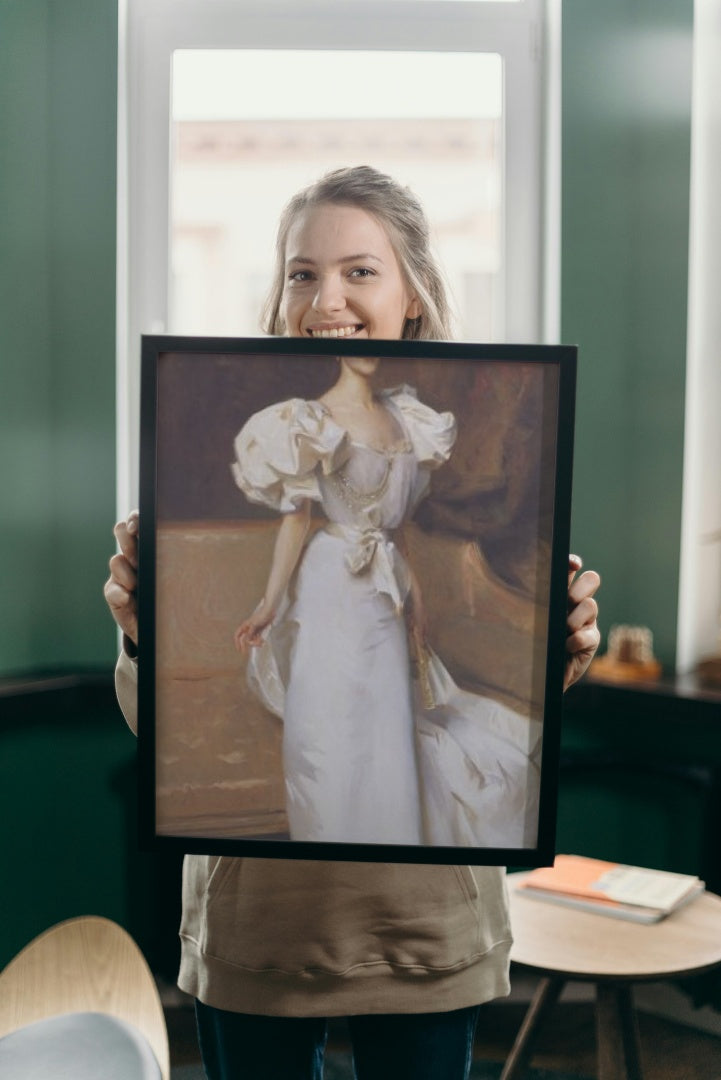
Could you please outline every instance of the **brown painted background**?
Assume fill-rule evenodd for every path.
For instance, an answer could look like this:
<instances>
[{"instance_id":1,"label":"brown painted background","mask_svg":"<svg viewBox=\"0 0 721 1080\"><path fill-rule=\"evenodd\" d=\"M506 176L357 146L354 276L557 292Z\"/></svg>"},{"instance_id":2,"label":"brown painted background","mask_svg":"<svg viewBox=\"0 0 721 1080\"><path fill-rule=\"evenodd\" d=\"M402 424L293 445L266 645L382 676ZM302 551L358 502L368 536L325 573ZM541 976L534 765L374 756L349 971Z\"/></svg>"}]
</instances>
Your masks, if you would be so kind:
<instances>
[{"instance_id":1,"label":"brown painted background","mask_svg":"<svg viewBox=\"0 0 721 1080\"><path fill-rule=\"evenodd\" d=\"M284 836L286 831L281 760L282 721L268 714L246 688L244 663L233 648L232 632L263 595L279 518L248 503L233 481L230 469L233 439L247 418L262 407L290 397L316 398L334 381L336 365L324 358L168 355L159 364L157 512L157 793L159 833L211 836ZM547 365L446 361L384 361L378 385L410 384L422 402L455 414L460 432L450 461L433 475L431 492L419 508L409 532L411 561L420 579L429 616L429 639L457 682L468 689L498 697L525 713L542 709L545 650L545 612L552 515L556 369Z\"/></svg>"}]
</instances>

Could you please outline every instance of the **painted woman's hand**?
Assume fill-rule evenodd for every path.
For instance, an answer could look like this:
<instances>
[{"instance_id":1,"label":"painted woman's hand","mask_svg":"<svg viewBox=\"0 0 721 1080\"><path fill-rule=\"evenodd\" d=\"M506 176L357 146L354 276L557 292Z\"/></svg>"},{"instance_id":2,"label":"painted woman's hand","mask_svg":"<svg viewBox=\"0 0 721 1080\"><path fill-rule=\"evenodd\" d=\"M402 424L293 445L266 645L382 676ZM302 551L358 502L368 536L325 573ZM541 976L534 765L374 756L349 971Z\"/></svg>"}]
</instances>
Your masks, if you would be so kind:
<instances>
[{"instance_id":1,"label":"painted woman's hand","mask_svg":"<svg viewBox=\"0 0 721 1080\"><path fill-rule=\"evenodd\" d=\"M275 612L266 605L263 599L250 617L243 621L234 633L234 642L236 650L244 655L252 647L257 647L263 644L263 633L272 622Z\"/></svg>"},{"instance_id":2,"label":"painted woman's hand","mask_svg":"<svg viewBox=\"0 0 721 1080\"><path fill-rule=\"evenodd\" d=\"M130 513L127 519L116 524L113 531L121 552L112 556L109 561L110 575L104 586L104 595L114 620L126 636L137 646L138 639L137 585L139 515L137 510Z\"/></svg>"},{"instance_id":3,"label":"painted woman's hand","mask_svg":"<svg viewBox=\"0 0 721 1080\"><path fill-rule=\"evenodd\" d=\"M594 596L600 585L600 576L594 571L586 571L576 578L583 565L581 558L572 554L569 558L568 587L568 605L566 651L567 655L564 679L564 691L580 679L590 665L600 642L600 634L597 624L598 607Z\"/></svg>"},{"instance_id":4,"label":"painted woman's hand","mask_svg":"<svg viewBox=\"0 0 721 1080\"><path fill-rule=\"evenodd\" d=\"M257 647L263 644L263 631L272 623L277 606L281 603L289 582L301 556L310 525L310 500L303 499L295 511L284 514L275 541L272 561L264 596L254 611L235 631L234 644L239 653L245 654L250 647Z\"/></svg>"},{"instance_id":5,"label":"painted woman's hand","mask_svg":"<svg viewBox=\"0 0 721 1080\"><path fill-rule=\"evenodd\" d=\"M427 619L421 589L415 574L410 570L410 584L406 607L406 620L409 632L419 644L425 644L427 633Z\"/></svg>"}]
</instances>

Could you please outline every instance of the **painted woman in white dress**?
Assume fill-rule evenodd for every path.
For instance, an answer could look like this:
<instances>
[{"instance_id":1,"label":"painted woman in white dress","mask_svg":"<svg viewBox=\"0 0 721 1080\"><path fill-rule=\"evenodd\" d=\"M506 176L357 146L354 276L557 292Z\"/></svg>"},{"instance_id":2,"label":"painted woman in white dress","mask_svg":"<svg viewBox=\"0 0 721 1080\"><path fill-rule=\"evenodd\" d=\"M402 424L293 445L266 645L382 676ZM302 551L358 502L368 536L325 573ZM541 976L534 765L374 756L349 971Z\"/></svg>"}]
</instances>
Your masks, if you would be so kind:
<instances>
[{"instance_id":1,"label":"painted woman in white dress","mask_svg":"<svg viewBox=\"0 0 721 1080\"><path fill-rule=\"evenodd\" d=\"M416 638L423 621L421 593L405 554L402 528L429 487L431 471L447 461L457 434L454 417L423 405L408 386L373 394L374 360L340 358L340 377L330 393L317 401L288 400L253 415L236 439L235 480L249 499L285 513L305 513L310 501L321 503L326 520L304 547L261 647L252 652L247 677L260 700L284 721L283 754L287 809L292 839L367 843L519 846L524 841L524 826L537 772L530 759L533 722L488 699L458 690L438 659L430 654L431 703L411 678L409 632ZM344 406L352 411L352 396L365 394L385 432L372 440L354 438L338 421Z\"/></svg>"},{"instance_id":2,"label":"painted woman in white dress","mask_svg":"<svg viewBox=\"0 0 721 1080\"><path fill-rule=\"evenodd\" d=\"M405 613L413 578L397 534L428 487L430 472L447 460L455 439L455 421L449 413L439 414L419 402L408 387L373 395L369 379L375 360L340 359L340 378L330 393L318 401L290 400L253 415L236 440L235 478L248 498L288 514L319 501L327 519L306 544L262 647L252 652L248 676L259 697L284 720L283 757L290 831L292 839L417 844L424 841ZM359 440L340 423L342 406L367 383L368 404L378 413L376 433Z\"/></svg>"},{"instance_id":3,"label":"painted woman in white dress","mask_svg":"<svg viewBox=\"0 0 721 1080\"><path fill-rule=\"evenodd\" d=\"M235 480L248 498L283 514L264 597L235 633L236 648L250 654L247 678L260 699L284 721L283 760L291 839L356 843L425 844L515 847L534 842L537 801L539 725L492 700L457 689L441 662L431 654L429 676L434 685L434 708L425 707L412 678L408 639L422 640L426 629L421 592L405 553L403 527L428 489L432 472L450 457L457 432L454 417L420 403L411 387L375 392L376 359L340 357L337 382L317 400L289 399L252 415L236 439ZM279 243L284 253L284 284L277 301L285 332L293 336L333 337L344 338L395 338L423 309L418 292L402 273L388 231L374 215L352 204L326 202L289 215ZM327 521L311 531L311 503L320 503Z\"/></svg>"}]
</instances>

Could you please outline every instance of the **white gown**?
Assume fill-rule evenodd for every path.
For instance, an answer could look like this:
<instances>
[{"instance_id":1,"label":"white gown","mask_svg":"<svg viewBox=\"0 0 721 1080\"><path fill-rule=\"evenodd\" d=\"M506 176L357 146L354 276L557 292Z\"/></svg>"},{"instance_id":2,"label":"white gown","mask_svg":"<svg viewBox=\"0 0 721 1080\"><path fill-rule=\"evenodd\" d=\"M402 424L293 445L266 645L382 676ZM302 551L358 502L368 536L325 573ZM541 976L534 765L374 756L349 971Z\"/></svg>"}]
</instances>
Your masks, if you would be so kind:
<instances>
[{"instance_id":1,"label":"white gown","mask_svg":"<svg viewBox=\"0 0 721 1080\"><path fill-rule=\"evenodd\" d=\"M440 414L419 402L413 390L404 386L380 395L398 425L398 443L389 451L379 451L351 440L320 402L293 399L265 409L251 417L235 440L234 478L249 500L289 513L306 498L321 503L327 521L309 541L263 645L251 651L247 678L256 695L284 722L283 759L290 833L292 840L364 843L523 847L535 844L541 726L493 700L458 689L438 658L431 655L429 675L435 690L435 708L425 708L412 675L403 606L410 586L407 564L390 536L409 517L427 490L431 471L448 460L457 434L452 414Z\"/></svg>"}]
</instances>

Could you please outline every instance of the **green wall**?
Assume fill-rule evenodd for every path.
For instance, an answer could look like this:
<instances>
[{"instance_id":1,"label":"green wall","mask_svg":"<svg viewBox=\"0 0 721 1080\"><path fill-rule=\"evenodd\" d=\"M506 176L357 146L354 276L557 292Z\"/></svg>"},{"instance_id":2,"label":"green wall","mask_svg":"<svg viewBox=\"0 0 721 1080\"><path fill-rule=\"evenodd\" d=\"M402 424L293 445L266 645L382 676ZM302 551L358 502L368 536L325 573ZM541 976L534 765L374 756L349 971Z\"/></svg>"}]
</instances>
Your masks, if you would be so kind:
<instances>
[{"instance_id":1,"label":"green wall","mask_svg":"<svg viewBox=\"0 0 721 1080\"><path fill-rule=\"evenodd\" d=\"M579 376L572 544L604 578L600 598L602 631L617 622L649 625L654 632L657 656L672 667L675 654L682 473L688 238L692 18L693 0L567 0L563 7L562 341L579 344Z\"/></svg>"},{"instance_id":2,"label":"green wall","mask_svg":"<svg viewBox=\"0 0 721 1080\"><path fill-rule=\"evenodd\" d=\"M0 461L0 504L3 508L0 535L0 564L3 568L0 626L0 675L59 666L81 667L111 664L116 640L100 591L113 541L110 531L114 518L115 208L117 25L117 0L0 0L0 314Z\"/></svg>"},{"instance_id":3,"label":"green wall","mask_svg":"<svg viewBox=\"0 0 721 1080\"><path fill-rule=\"evenodd\" d=\"M3 891L0 966L37 933L63 918L88 913L104 914L128 927L148 950L152 943L146 912L153 902L155 861L138 855L132 819L135 802L135 741L120 719L110 679L117 638L102 597L115 513L115 212L117 28L117 0L0 0L0 504L0 676L58 668L106 670L104 689L89 687L55 692L35 685L31 693L0 696L0 814L7 886Z\"/></svg>"}]
</instances>

